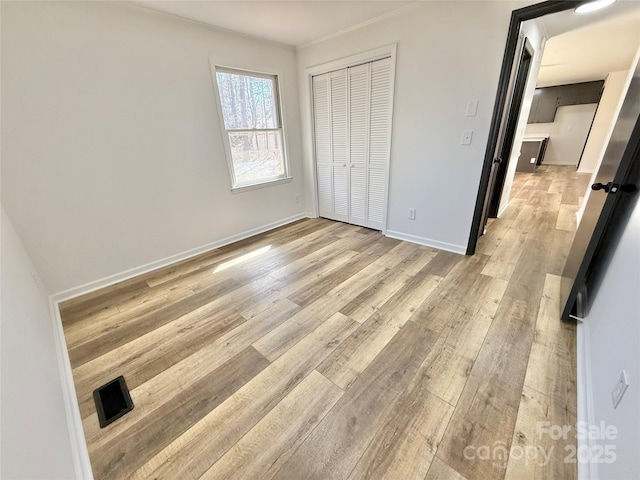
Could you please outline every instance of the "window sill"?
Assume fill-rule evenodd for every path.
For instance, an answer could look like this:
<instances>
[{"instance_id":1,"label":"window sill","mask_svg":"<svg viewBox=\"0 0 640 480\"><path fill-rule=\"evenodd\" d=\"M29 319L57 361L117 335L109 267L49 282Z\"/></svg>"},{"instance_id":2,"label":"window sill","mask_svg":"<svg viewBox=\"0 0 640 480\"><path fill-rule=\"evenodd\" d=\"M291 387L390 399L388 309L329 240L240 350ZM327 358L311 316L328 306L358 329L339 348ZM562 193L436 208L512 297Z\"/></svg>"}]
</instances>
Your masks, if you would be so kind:
<instances>
[{"instance_id":1,"label":"window sill","mask_svg":"<svg viewBox=\"0 0 640 480\"><path fill-rule=\"evenodd\" d=\"M234 187L231 190L232 193L239 193L245 191L253 190L263 188L280 184L289 183L293 180L292 176L287 177L275 180L270 180L265 182L253 184Z\"/></svg>"}]
</instances>

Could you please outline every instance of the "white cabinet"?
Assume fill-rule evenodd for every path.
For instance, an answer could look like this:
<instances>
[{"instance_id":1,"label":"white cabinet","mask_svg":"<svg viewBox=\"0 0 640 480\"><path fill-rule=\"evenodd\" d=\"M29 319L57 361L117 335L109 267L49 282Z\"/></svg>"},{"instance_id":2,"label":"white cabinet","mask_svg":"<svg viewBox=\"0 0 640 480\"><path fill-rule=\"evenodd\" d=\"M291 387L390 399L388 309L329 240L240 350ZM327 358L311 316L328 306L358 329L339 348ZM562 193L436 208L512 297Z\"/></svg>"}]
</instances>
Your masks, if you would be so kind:
<instances>
[{"instance_id":1,"label":"white cabinet","mask_svg":"<svg viewBox=\"0 0 640 480\"><path fill-rule=\"evenodd\" d=\"M320 216L380 230L384 228L386 214L390 145L392 98L391 58L372 62L331 72L313 77L314 127L318 199Z\"/></svg>"}]
</instances>

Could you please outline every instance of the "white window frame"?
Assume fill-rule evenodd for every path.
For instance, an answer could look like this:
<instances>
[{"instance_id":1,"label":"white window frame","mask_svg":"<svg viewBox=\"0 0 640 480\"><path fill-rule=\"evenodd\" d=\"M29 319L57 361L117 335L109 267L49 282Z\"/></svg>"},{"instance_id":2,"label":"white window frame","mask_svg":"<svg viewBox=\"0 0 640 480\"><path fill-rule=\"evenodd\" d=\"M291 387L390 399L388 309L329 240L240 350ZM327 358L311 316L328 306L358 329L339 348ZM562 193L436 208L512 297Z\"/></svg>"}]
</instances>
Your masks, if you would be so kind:
<instances>
[{"instance_id":1,"label":"white window frame","mask_svg":"<svg viewBox=\"0 0 640 480\"><path fill-rule=\"evenodd\" d=\"M282 101L280 95L279 75L217 65L211 64L214 90L227 161L232 192L246 191L289 182L292 180L288 158L287 146L282 111ZM259 78L264 78L273 81L277 123L277 128L253 129L227 129L225 122L216 72L226 73ZM245 133L248 132L279 132L282 145L282 157L284 173L278 177L274 177L249 183L239 183L236 178L229 138L229 133Z\"/></svg>"}]
</instances>

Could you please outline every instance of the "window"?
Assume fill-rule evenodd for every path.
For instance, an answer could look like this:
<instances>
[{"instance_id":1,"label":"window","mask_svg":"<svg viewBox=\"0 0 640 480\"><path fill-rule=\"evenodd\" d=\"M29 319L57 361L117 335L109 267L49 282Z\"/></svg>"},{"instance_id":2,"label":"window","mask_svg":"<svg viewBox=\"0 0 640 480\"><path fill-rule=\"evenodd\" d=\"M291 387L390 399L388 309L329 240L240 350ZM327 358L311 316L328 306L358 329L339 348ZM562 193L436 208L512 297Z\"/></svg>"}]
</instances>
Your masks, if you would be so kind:
<instances>
[{"instance_id":1,"label":"window","mask_svg":"<svg viewBox=\"0 0 640 480\"><path fill-rule=\"evenodd\" d=\"M276 76L220 68L216 68L215 74L220 103L219 104L225 132L225 140L233 190L289 179L283 139L283 134L278 93L278 85Z\"/></svg>"}]
</instances>

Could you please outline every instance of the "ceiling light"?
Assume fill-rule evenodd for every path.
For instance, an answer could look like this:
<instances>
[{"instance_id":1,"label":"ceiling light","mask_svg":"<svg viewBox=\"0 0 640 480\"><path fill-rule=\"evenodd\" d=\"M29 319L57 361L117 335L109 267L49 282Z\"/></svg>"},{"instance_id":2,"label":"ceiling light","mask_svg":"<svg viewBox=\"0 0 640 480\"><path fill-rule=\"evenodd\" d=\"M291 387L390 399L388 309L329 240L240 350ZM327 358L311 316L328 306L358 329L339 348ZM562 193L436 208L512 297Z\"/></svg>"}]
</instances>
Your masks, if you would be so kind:
<instances>
[{"instance_id":1,"label":"ceiling light","mask_svg":"<svg viewBox=\"0 0 640 480\"><path fill-rule=\"evenodd\" d=\"M578 6L575 10L576 13L581 14L589 13L595 11L605 8L612 4L617 0L597 0L593 1L589 1Z\"/></svg>"}]
</instances>

